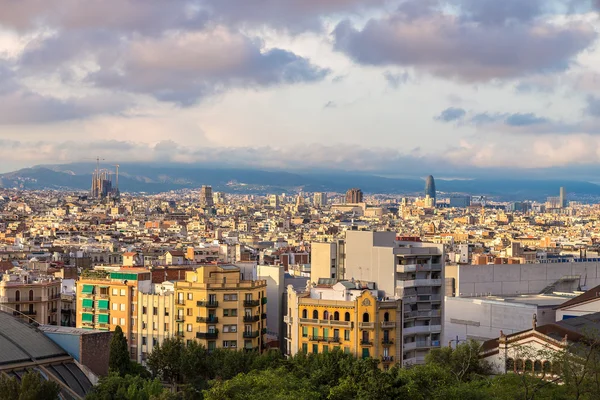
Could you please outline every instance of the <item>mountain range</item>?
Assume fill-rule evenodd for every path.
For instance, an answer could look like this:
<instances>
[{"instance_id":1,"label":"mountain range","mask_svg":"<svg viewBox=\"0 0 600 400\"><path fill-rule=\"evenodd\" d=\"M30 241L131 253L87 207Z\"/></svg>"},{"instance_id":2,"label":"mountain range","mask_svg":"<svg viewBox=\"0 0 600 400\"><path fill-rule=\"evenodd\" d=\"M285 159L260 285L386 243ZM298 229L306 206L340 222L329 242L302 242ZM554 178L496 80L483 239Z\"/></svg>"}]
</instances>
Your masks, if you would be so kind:
<instances>
[{"instance_id":1,"label":"mountain range","mask_svg":"<svg viewBox=\"0 0 600 400\"><path fill-rule=\"evenodd\" d=\"M343 192L352 187L359 187L366 193L397 194L422 194L424 190L424 179L419 177L409 178L394 178L356 172L324 171L305 171L299 172L233 168L186 164L165 164L127 163L120 165L119 184L121 192L134 192L157 193L175 190L197 188L203 185L211 185L214 191L222 191L228 193L240 193L263 194L299 191L312 192L316 191ZM503 200L541 200L549 196L557 196L561 186L566 186L570 199L594 199L600 196L600 185L584 181L495 178L457 179L450 180L436 179L437 192L483 195ZM74 163L58 165L40 165L11 172L0 174L0 187L9 188L34 189L89 190L93 171L95 167L95 163Z\"/></svg>"}]
</instances>

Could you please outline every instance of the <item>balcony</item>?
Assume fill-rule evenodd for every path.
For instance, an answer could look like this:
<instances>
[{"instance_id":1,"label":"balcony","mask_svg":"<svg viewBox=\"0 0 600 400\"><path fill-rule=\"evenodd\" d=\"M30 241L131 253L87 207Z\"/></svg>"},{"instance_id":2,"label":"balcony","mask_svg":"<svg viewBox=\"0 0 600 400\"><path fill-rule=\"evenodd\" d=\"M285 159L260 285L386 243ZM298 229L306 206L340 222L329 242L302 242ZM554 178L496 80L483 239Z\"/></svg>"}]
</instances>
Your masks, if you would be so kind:
<instances>
[{"instance_id":1,"label":"balcony","mask_svg":"<svg viewBox=\"0 0 600 400\"><path fill-rule=\"evenodd\" d=\"M30 311L31 310L22 310L20 311L13 311L13 315L16 316L23 315L32 316L37 314L38 313L34 310Z\"/></svg>"},{"instance_id":2,"label":"balcony","mask_svg":"<svg viewBox=\"0 0 600 400\"><path fill-rule=\"evenodd\" d=\"M217 308L218 306L218 301L197 301L197 306L200 307L213 308Z\"/></svg>"},{"instance_id":3,"label":"balcony","mask_svg":"<svg viewBox=\"0 0 600 400\"><path fill-rule=\"evenodd\" d=\"M383 338L382 341L382 345L385 346L390 346L394 344L394 340L390 338Z\"/></svg>"},{"instance_id":4,"label":"balcony","mask_svg":"<svg viewBox=\"0 0 600 400\"><path fill-rule=\"evenodd\" d=\"M263 297L261 300L261 304L265 305L268 302L267 297Z\"/></svg>"},{"instance_id":5,"label":"balcony","mask_svg":"<svg viewBox=\"0 0 600 400\"><path fill-rule=\"evenodd\" d=\"M371 346L373 345L373 341L372 341L368 339L361 339L360 344L363 346Z\"/></svg>"},{"instance_id":6,"label":"balcony","mask_svg":"<svg viewBox=\"0 0 600 400\"><path fill-rule=\"evenodd\" d=\"M403 281L398 279L396 287L400 288L416 287L431 286L441 286L442 284L442 280L440 279L415 279L413 280L407 280Z\"/></svg>"},{"instance_id":7,"label":"balcony","mask_svg":"<svg viewBox=\"0 0 600 400\"><path fill-rule=\"evenodd\" d=\"M196 334L196 338L199 339L217 339L218 337L218 330L216 330L212 332L197 332Z\"/></svg>"},{"instance_id":8,"label":"balcony","mask_svg":"<svg viewBox=\"0 0 600 400\"><path fill-rule=\"evenodd\" d=\"M440 317L441 315L441 310L425 310L423 311L413 311L405 312L404 315L405 318L431 318Z\"/></svg>"},{"instance_id":9,"label":"balcony","mask_svg":"<svg viewBox=\"0 0 600 400\"><path fill-rule=\"evenodd\" d=\"M243 333L243 337L246 338L257 338L260 334L260 332L258 331L244 331Z\"/></svg>"},{"instance_id":10,"label":"balcony","mask_svg":"<svg viewBox=\"0 0 600 400\"><path fill-rule=\"evenodd\" d=\"M245 308L246 307L252 307L259 306L260 304L260 300L244 300L243 304Z\"/></svg>"},{"instance_id":11,"label":"balcony","mask_svg":"<svg viewBox=\"0 0 600 400\"><path fill-rule=\"evenodd\" d=\"M246 322L250 323L259 321L260 320L260 316L259 315L249 316L248 315L243 317L243 321Z\"/></svg>"},{"instance_id":12,"label":"balcony","mask_svg":"<svg viewBox=\"0 0 600 400\"><path fill-rule=\"evenodd\" d=\"M394 321L382 321L381 324L381 328L385 329L389 329L397 327L396 326L396 322Z\"/></svg>"},{"instance_id":13,"label":"balcony","mask_svg":"<svg viewBox=\"0 0 600 400\"><path fill-rule=\"evenodd\" d=\"M422 326L417 326L407 327L403 329L403 334L406 335L424 333L440 333L442 328L441 325L420 325Z\"/></svg>"},{"instance_id":14,"label":"balcony","mask_svg":"<svg viewBox=\"0 0 600 400\"><path fill-rule=\"evenodd\" d=\"M262 313L261 315L261 319L263 320L267 318L267 314L266 313Z\"/></svg>"},{"instance_id":15,"label":"balcony","mask_svg":"<svg viewBox=\"0 0 600 400\"><path fill-rule=\"evenodd\" d=\"M313 336L309 336L309 341L323 342L332 343L339 343L341 342L341 338L339 337L333 337Z\"/></svg>"},{"instance_id":16,"label":"balcony","mask_svg":"<svg viewBox=\"0 0 600 400\"><path fill-rule=\"evenodd\" d=\"M396 270L398 273L415 272L417 268L417 265L415 264L408 264L404 265L401 264L397 265Z\"/></svg>"},{"instance_id":17,"label":"balcony","mask_svg":"<svg viewBox=\"0 0 600 400\"><path fill-rule=\"evenodd\" d=\"M176 304L179 305L185 305L185 300L183 299L177 299Z\"/></svg>"},{"instance_id":18,"label":"balcony","mask_svg":"<svg viewBox=\"0 0 600 400\"><path fill-rule=\"evenodd\" d=\"M374 329L375 325L374 327L375 323L373 322L359 322L359 329Z\"/></svg>"},{"instance_id":19,"label":"balcony","mask_svg":"<svg viewBox=\"0 0 600 400\"><path fill-rule=\"evenodd\" d=\"M287 316L284 316L283 319L284 323L288 324L292 324L293 322L293 317L289 316L285 315Z\"/></svg>"},{"instance_id":20,"label":"balcony","mask_svg":"<svg viewBox=\"0 0 600 400\"><path fill-rule=\"evenodd\" d=\"M259 351L259 347L257 346L255 347L244 347L244 351L249 352L255 351Z\"/></svg>"},{"instance_id":21,"label":"balcony","mask_svg":"<svg viewBox=\"0 0 600 400\"><path fill-rule=\"evenodd\" d=\"M184 332L182 331L177 331L175 334L176 338L177 337L183 338L184 336Z\"/></svg>"},{"instance_id":22,"label":"balcony","mask_svg":"<svg viewBox=\"0 0 600 400\"><path fill-rule=\"evenodd\" d=\"M385 363L389 363L394 361L394 357L392 356L382 356L381 359L382 362Z\"/></svg>"},{"instance_id":23,"label":"balcony","mask_svg":"<svg viewBox=\"0 0 600 400\"><path fill-rule=\"evenodd\" d=\"M176 322L184 322L185 320L185 316L183 315L177 315L176 318Z\"/></svg>"},{"instance_id":24,"label":"balcony","mask_svg":"<svg viewBox=\"0 0 600 400\"><path fill-rule=\"evenodd\" d=\"M353 323L349 321L329 320L310 319L306 318L299 318L299 322L302 324L315 325L319 325L339 327L346 327L351 328L353 327Z\"/></svg>"},{"instance_id":25,"label":"balcony","mask_svg":"<svg viewBox=\"0 0 600 400\"><path fill-rule=\"evenodd\" d=\"M218 323L218 317L214 316L210 316L208 317L197 317L196 322L199 323Z\"/></svg>"}]
</instances>

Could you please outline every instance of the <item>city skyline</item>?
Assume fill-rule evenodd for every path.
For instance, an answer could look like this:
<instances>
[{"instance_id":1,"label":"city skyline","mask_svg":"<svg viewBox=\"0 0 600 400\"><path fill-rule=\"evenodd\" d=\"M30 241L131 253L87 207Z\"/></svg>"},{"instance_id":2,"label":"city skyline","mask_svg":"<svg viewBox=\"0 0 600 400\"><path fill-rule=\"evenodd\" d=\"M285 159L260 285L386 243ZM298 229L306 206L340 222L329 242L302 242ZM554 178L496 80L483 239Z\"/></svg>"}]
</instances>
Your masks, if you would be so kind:
<instances>
[{"instance_id":1,"label":"city skyline","mask_svg":"<svg viewBox=\"0 0 600 400\"><path fill-rule=\"evenodd\" d=\"M81 161L85 154L112 154L116 159L165 162L212 162L273 169L328 168L395 174L419 164L428 166L422 175L469 177L469 171L480 169L499 174L506 168L533 175L584 173L586 180L598 173L600 78L594 67L599 61L596 2L566 0L497 2L485 0L335 2L306 3L289 0L269 4L269 13L233 0L212 4L205 1L185 1L180 8L161 1L142 5L133 0L85 5L74 0L60 12L45 3L22 1L0 17L0 75L2 79L0 98L7 108L0 120L4 172L36 164ZM415 36L417 26L427 34Z\"/></svg>"}]
</instances>

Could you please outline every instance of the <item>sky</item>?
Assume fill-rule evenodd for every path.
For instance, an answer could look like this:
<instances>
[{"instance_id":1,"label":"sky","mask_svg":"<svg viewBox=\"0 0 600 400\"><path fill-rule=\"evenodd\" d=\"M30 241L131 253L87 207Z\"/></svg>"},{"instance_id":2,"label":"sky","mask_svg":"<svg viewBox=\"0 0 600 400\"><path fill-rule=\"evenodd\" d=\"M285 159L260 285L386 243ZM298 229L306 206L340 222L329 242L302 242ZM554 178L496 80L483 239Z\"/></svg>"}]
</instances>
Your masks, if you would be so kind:
<instances>
[{"instance_id":1,"label":"sky","mask_svg":"<svg viewBox=\"0 0 600 400\"><path fill-rule=\"evenodd\" d=\"M469 177L488 173L505 176L568 177L575 175L592 180L600 174L600 1L593 0L87 0L0 0L0 173L39 164L91 161L98 156L117 163L126 161L202 163L274 169L332 169L368 172L391 176L407 176L432 173L441 177Z\"/></svg>"}]
</instances>

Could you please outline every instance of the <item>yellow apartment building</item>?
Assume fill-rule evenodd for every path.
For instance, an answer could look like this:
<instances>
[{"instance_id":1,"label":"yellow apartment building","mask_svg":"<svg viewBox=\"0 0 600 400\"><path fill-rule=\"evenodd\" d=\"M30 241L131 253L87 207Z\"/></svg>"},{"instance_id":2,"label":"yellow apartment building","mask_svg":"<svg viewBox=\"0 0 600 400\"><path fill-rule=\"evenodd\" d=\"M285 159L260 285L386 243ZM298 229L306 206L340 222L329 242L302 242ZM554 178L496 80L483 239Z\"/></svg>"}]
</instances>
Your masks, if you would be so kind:
<instances>
[{"instance_id":1,"label":"yellow apartment building","mask_svg":"<svg viewBox=\"0 0 600 400\"><path fill-rule=\"evenodd\" d=\"M114 271L93 270L84 272L76 284L77 302L76 327L81 328L107 330L113 331L119 325L128 341L130 353L132 359L138 358L138 343L137 332L138 326L136 309L140 292L147 293L151 291L151 271L139 268Z\"/></svg>"},{"instance_id":2,"label":"yellow apartment building","mask_svg":"<svg viewBox=\"0 0 600 400\"><path fill-rule=\"evenodd\" d=\"M44 324L59 325L61 320L61 280L52 276L38 276L24 271L21 273L7 273L0 275L0 310L11 313L17 317L29 321L33 320L40 324Z\"/></svg>"},{"instance_id":3,"label":"yellow apartment building","mask_svg":"<svg viewBox=\"0 0 600 400\"><path fill-rule=\"evenodd\" d=\"M288 356L292 356L301 351L305 353L324 353L337 349L356 356L365 358L370 357L380 360L382 368L386 369L402 359L402 300L385 300L379 297L374 283L368 282L335 281L335 279L321 279L318 285L307 288L305 292L297 293L292 286L288 286L288 310L284 320L287 325L286 347Z\"/></svg>"},{"instance_id":4,"label":"yellow apartment building","mask_svg":"<svg viewBox=\"0 0 600 400\"><path fill-rule=\"evenodd\" d=\"M266 322L266 280L243 280L239 267L231 265L208 265L186 272L185 281L175 281L175 334L187 342L197 340L209 350L219 348L255 350L262 351L267 326Z\"/></svg>"}]
</instances>

